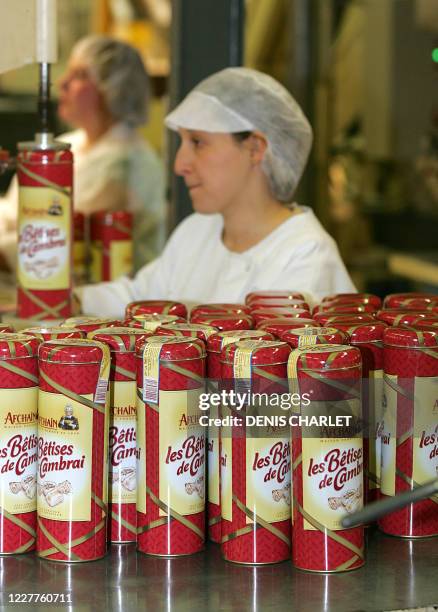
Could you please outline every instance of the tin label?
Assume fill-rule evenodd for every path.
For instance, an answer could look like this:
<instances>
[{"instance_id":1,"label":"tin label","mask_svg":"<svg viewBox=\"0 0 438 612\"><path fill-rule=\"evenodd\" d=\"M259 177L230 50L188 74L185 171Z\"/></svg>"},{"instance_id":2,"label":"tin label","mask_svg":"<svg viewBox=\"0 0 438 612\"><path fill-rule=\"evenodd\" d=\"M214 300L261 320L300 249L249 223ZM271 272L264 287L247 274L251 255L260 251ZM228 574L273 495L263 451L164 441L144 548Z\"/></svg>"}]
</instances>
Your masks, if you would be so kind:
<instances>
[{"instance_id":1,"label":"tin label","mask_svg":"<svg viewBox=\"0 0 438 612\"><path fill-rule=\"evenodd\" d=\"M369 442L369 489L371 490L380 488L381 468L381 439L383 380L383 370L371 370L369 373L368 385L369 383L369 399L368 416L369 424L368 428Z\"/></svg>"},{"instance_id":2,"label":"tin label","mask_svg":"<svg viewBox=\"0 0 438 612\"><path fill-rule=\"evenodd\" d=\"M412 477L414 481L415 485L424 483L438 477L438 377L433 377L429 378L423 377L416 377L415 382L414 390L415 394L413 457L413 472Z\"/></svg>"},{"instance_id":3,"label":"tin label","mask_svg":"<svg viewBox=\"0 0 438 612\"><path fill-rule=\"evenodd\" d=\"M137 394L136 404L137 412L137 452L136 457L137 461L136 465L137 477L137 511L146 514L146 408L145 404Z\"/></svg>"},{"instance_id":4,"label":"tin label","mask_svg":"<svg viewBox=\"0 0 438 612\"><path fill-rule=\"evenodd\" d=\"M103 260L102 243L99 241L92 241L90 245L90 282L92 283L101 282L103 277Z\"/></svg>"},{"instance_id":5,"label":"tin label","mask_svg":"<svg viewBox=\"0 0 438 612\"><path fill-rule=\"evenodd\" d=\"M247 438L246 443L246 504L248 508L269 523L291 519L291 481L290 472L291 468L290 443L287 438L281 439ZM246 517L247 524L253 521Z\"/></svg>"},{"instance_id":6,"label":"tin label","mask_svg":"<svg viewBox=\"0 0 438 612\"><path fill-rule=\"evenodd\" d=\"M220 461L220 470L221 510L221 515L224 520L232 521L232 439L229 435L221 438Z\"/></svg>"},{"instance_id":7,"label":"tin label","mask_svg":"<svg viewBox=\"0 0 438 612\"><path fill-rule=\"evenodd\" d=\"M224 332L221 333L221 349L230 344L236 342L246 339L252 339L266 335L266 332L259 330L240 330L237 332L234 331Z\"/></svg>"},{"instance_id":8,"label":"tin label","mask_svg":"<svg viewBox=\"0 0 438 612\"><path fill-rule=\"evenodd\" d=\"M133 267L133 253L132 240L115 240L110 243L110 280L114 280L122 276L131 274Z\"/></svg>"},{"instance_id":9,"label":"tin label","mask_svg":"<svg viewBox=\"0 0 438 612\"><path fill-rule=\"evenodd\" d=\"M136 503L136 465L137 459L136 436L136 382L110 382L112 404L110 411L109 444L109 480L111 485L110 490L110 501L115 504Z\"/></svg>"},{"instance_id":10,"label":"tin label","mask_svg":"<svg viewBox=\"0 0 438 612\"><path fill-rule=\"evenodd\" d=\"M194 514L203 511L205 506L205 482L204 477L205 455L205 429L199 423L199 398L203 388L191 390L181 391L166 391L160 390L159 405L159 491L160 499L178 513L184 515ZM167 514L160 510L161 517Z\"/></svg>"},{"instance_id":11,"label":"tin label","mask_svg":"<svg viewBox=\"0 0 438 612\"><path fill-rule=\"evenodd\" d=\"M207 444L208 456L207 467L208 465L208 502L218 505L220 504L220 489L219 470L219 427L213 425L209 425L208 432L209 435ZM219 418L219 406L210 406L210 418L214 419Z\"/></svg>"},{"instance_id":12,"label":"tin label","mask_svg":"<svg viewBox=\"0 0 438 612\"><path fill-rule=\"evenodd\" d=\"M396 456L397 416L397 391L388 383L397 384L397 376L385 374L384 378L382 404L382 420L380 428L381 432L381 481L380 486L382 494L390 496L395 496Z\"/></svg>"},{"instance_id":13,"label":"tin label","mask_svg":"<svg viewBox=\"0 0 438 612\"><path fill-rule=\"evenodd\" d=\"M91 517L91 494L93 443L93 410L86 406L61 394L50 393L40 390L38 400L38 494L37 505L38 515L44 518L65 521L89 521ZM93 394L83 396L92 401Z\"/></svg>"},{"instance_id":14,"label":"tin label","mask_svg":"<svg viewBox=\"0 0 438 612\"><path fill-rule=\"evenodd\" d=\"M70 284L71 217L71 197L49 188L37 187L19 187L18 251L18 278L20 286L30 289L68 289Z\"/></svg>"},{"instance_id":15,"label":"tin label","mask_svg":"<svg viewBox=\"0 0 438 612\"><path fill-rule=\"evenodd\" d=\"M17 514L35 511L36 507L37 451L38 446L37 429L37 409L38 387L18 389L0 389L0 398L1 413L0 422L0 507L12 514Z\"/></svg>"}]
</instances>

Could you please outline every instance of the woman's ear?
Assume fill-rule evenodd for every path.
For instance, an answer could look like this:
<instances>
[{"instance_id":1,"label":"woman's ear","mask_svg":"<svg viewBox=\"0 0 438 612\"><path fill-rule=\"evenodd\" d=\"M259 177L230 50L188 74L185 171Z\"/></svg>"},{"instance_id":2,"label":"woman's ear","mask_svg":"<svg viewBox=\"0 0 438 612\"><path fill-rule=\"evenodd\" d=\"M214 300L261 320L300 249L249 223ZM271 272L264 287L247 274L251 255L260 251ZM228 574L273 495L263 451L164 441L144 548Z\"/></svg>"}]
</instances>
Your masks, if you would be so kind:
<instances>
[{"instance_id":1,"label":"woman's ear","mask_svg":"<svg viewBox=\"0 0 438 612\"><path fill-rule=\"evenodd\" d=\"M266 150L268 146L267 140L264 134L258 131L254 131L247 140L249 150L252 164L257 165L261 164L264 158Z\"/></svg>"}]
</instances>

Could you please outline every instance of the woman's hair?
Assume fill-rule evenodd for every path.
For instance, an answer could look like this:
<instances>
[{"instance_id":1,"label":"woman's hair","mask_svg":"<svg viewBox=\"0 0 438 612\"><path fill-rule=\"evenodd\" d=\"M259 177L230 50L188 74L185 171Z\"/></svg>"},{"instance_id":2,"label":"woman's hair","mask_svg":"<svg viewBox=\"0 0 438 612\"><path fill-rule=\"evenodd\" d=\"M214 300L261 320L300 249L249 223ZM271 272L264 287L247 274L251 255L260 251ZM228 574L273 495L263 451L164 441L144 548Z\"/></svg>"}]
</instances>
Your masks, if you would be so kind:
<instances>
[{"instance_id":1,"label":"woman's hair","mask_svg":"<svg viewBox=\"0 0 438 612\"><path fill-rule=\"evenodd\" d=\"M72 56L81 60L88 68L90 75L103 95L107 108L114 118L133 127L146 123L150 90L149 85L149 78L139 53L130 45L110 37L101 35L92 35L79 41L73 49Z\"/></svg>"}]
</instances>

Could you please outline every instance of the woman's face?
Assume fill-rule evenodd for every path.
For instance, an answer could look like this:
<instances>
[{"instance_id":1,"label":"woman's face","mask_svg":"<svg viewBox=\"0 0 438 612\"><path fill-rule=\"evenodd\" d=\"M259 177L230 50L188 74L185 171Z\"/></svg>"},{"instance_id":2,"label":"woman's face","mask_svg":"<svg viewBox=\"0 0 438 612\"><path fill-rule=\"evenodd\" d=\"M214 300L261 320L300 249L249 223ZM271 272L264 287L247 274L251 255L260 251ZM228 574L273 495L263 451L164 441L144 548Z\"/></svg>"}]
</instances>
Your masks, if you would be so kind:
<instances>
[{"instance_id":1,"label":"woman's face","mask_svg":"<svg viewBox=\"0 0 438 612\"><path fill-rule=\"evenodd\" d=\"M181 142L175 159L174 168L175 172L184 179L192 201L193 207L196 212L208 214L217 213L224 213L237 202L242 195L247 184L252 167L250 151L245 142L239 143L230 134L180 129Z\"/></svg>"},{"instance_id":2,"label":"woman's face","mask_svg":"<svg viewBox=\"0 0 438 612\"><path fill-rule=\"evenodd\" d=\"M58 116L65 122L77 127L82 127L85 118L94 113L98 113L102 105L102 95L99 91L96 85L90 76L88 68L84 63L75 58L71 58L68 65L66 72L60 80L59 87L59 97Z\"/></svg>"}]
</instances>

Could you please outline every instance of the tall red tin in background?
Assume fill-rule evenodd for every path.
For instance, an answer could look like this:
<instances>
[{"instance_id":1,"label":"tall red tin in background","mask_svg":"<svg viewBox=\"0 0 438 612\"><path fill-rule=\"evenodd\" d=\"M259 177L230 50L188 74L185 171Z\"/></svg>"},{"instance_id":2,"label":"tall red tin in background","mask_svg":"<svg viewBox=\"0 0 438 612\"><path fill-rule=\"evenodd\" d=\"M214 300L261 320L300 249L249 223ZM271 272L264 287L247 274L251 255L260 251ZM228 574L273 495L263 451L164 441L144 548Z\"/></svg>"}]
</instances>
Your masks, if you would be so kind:
<instances>
[{"instance_id":1,"label":"tall red tin in background","mask_svg":"<svg viewBox=\"0 0 438 612\"><path fill-rule=\"evenodd\" d=\"M107 461L108 445L108 414L107 391L110 367L110 352L107 345L93 340L67 339L45 342L40 346L39 355L40 383L38 406L38 490L37 512L38 518L37 552L40 557L56 561L75 562L95 560L106 554L106 536L108 469Z\"/></svg>"},{"instance_id":2,"label":"tall red tin in background","mask_svg":"<svg viewBox=\"0 0 438 612\"><path fill-rule=\"evenodd\" d=\"M138 550L147 554L172 556L192 554L203 549L205 540L205 429L199 422L200 413L199 408L200 396L205 388L205 345L200 339L165 336L150 336L137 345L137 423L138 489L137 500Z\"/></svg>"},{"instance_id":3,"label":"tall red tin in background","mask_svg":"<svg viewBox=\"0 0 438 612\"><path fill-rule=\"evenodd\" d=\"M292 427L293 502L292 527L292 558L294 566L304 570L320 572L340 572L357 568L364 564L364 528L360 527L347 530L341 528L342 517L361 508L363 504L363 458L361 412L361 354L356 347L335 345L322 345L294 349L289 357L288 374L291 393L299 393L302 399L301 406L292 410L297 417L340 416L344 415L353 417L349 426L300 425Z\"/></svg>"},{"instance_id":4,"label":"tall red tin in background","mask_svg":"<svg viewBox=\"0 0 438 612\"><path fill-rule=\"evenodd\" d=\"M88 254L86 230L86 220L84 215L79 212L74 212L73 215L74 239L73 246L73 278L75 286L84 284L88 278Z\"/></svg>"},{"instance_id":5,"label":"tall red tin in background","mask_svg":"<svg viewBox=\"0 0 438 612\"><path fill-rule=\"evenodd\" d=\"M18 273L17 314L19 318L31 318L35 320L58 319L71 316L72 264L72 252L73 238L72 213L73 157L68 144L53 141L44 147L38 143L19 143L17 172L19 187L18 236Z\"/></svg>"},{"instance_id":6,"label":"tall red tin in background","mask_svg":"<svg viewBox=\"0 0 438 612\"><path fill-rule=\"evenodd\" d=\"M387 328L384 333L384 389L382 438L381 496L392 496L415 487L437 477L438 461L437 447L438 433L437 385L438 375L438 331L428 330L423 331L404 328ZM379 519L378 524L381 530L392 535L404 537L420 537L438 535L438 524L437 499L433 497L413 504Z\"/></svg>"},{"instance_id":7,"label":"tall red tin in background","mask_svg":"<svg viewBox=\"0 0 438 612\"><path fill-rule=\"evenodd\" d=\"M36 529L37 434L38 369L37 356L39 341L33 337L20 334L0 333L0 447L2 451L0 455L0 487L1 495L0 524L0 554L18 554L35 550Z\"/></svg>"},{"instance_id":8,"label":"tall red tin in background","mask_svg":"<svg viewBox=\"0 0 438 612\"><path fill-rule=\"evenodd\" d=\"M91 214L90 225L90 253L91 257L90 282L110 281L124 275L132 273L133 265L133 245L132 241L133 221L133 213L126 211L117 211L113 212L99 211Z\"/></svg>"}]
</instances>

